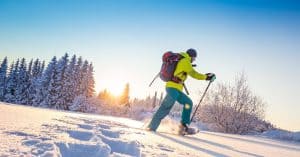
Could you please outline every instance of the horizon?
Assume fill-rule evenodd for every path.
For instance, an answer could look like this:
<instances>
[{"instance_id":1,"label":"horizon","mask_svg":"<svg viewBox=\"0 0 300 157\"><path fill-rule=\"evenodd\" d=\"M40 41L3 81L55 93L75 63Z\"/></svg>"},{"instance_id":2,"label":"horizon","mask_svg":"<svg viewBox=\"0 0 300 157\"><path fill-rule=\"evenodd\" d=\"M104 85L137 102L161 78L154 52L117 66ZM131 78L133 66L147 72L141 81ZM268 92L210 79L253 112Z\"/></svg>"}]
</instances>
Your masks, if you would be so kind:
<instances>
[{"instance_id":1,"label":"horizon","mask_svg":"<svg viewBox=\"0 0 300 157\"><path fill-rule=\"evenodd\" d=\"M67 51L71 57L74 53L93 63L96 86L96 92L106 89L115 94L122 92L126 83L130 83L132 97L143 98L155 92L164 92L164 83L157 79L151 88L148 87L149 83L160 70L162 53L169 50L176 52L181 52L193 47L198 51L197 64L196 70L202 73L213 72L218 76L214 85L218 83L232 83L238 73L244 71L248 79L248 83L252 91L267 103L266 114L266 119L280 128L295 131L300 131L300 117L299 94L300 84L296 82L300 77L299 63L300 39L300 2L290 0L286 1L280 0L270 1L266 0L238 1L205 0L200 2L192 0L164 1L145 1L132 0L92 1L73 0L53 1L49 0L41 1L32 0L24 1L18 1L0 0L0 27L1 31L0 40L0 60L7 56L10 63L17 58L26 58L27 62L32 58L38 58L47 62L54 56L61 57ZM199 96L207 84L207 81L199 81L188 78L187 83L194 105L199 101Z\"/></svg>"}]
</instances>

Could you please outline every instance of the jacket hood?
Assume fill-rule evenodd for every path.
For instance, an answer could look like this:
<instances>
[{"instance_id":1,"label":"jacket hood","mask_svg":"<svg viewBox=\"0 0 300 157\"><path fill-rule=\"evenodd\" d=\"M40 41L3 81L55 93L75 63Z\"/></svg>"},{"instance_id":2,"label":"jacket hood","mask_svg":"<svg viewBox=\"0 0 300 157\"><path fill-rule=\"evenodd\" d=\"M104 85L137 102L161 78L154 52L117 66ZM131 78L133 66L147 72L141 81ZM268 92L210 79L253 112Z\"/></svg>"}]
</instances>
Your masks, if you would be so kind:
<instances>
[{"instance_id":1,"label":"jacket hood","mask_svg":"<svg viewBox=\"0 0 300 157\"><path fill-rule=\"evenodd\" d=\"M185 58L188 58L186 59L191 60L191 57L185 52L181 52L180 54Z\"/></svg>"}]
</instances>

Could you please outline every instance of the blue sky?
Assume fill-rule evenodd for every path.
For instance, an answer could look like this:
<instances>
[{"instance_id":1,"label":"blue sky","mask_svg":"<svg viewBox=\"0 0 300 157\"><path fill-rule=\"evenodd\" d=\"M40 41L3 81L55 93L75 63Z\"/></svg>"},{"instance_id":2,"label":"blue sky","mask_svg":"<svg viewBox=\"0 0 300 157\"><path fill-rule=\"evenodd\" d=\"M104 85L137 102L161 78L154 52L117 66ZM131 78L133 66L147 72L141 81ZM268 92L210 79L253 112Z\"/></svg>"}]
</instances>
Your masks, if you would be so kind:
<instances>
[{"instance_id":1,"label":"blue sky","mask_svg":"<svg viewBox=\"0 0 300 157\"><path fill-rule=\"evenodd\" d=\"M144 97L157 91L164 91L164 86L160 79L156 81L152 87L148 89L148 84L159 70L161 62L161 56L164 51L171 50L179 52L192 47L198 50L199 56L196 61L198 65L197 70L204 73L214 71L217 75L217 82L233 82L237 73L243 71L247 74L250 87L255 93L263 98L268 104L266 118L280 127L293 130L300 130L300 103L299 93L300 85L298 81L300 77L299 63L300 57L300 3L292 0L283 1L275 0L233 0L229 1L213 0L194 1L190 0L101 0L96 1L86 0L48 0L38 1L0 0L0 59L7 55L11 61L18 57L33 58L38 58L49 61L53 55L62 56L65 52L82 56L93 63L95 68L96 87L97 91L107 88L117 94L123 89L126 82L131 84L132 96ZM199 99L199 92L205 88L207 82L196 81L191 79L187 81L192 98L196 103Z\"/></svg>"}]
</instances>

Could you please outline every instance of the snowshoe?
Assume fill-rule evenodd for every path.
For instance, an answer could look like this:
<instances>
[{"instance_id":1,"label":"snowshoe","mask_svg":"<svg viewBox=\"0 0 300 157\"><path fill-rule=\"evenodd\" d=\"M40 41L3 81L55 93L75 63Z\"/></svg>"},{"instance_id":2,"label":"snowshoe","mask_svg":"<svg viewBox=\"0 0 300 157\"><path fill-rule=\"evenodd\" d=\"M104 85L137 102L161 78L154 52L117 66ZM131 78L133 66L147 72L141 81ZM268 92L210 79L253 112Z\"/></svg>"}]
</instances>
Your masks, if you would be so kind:
<instances>
[{"instance_id":1,"label":"snowshoe","mask_svg":"<svg viewBox=\"0 0 300 157\"><path fill-rule=\"evenodd\" d=\"M183 136L186 135L191 135L195 134L199 132L199 130L195 128L189 127L185 124L180 123L182 124L179 125L179 129L178 134Z\"/></svg>"}]
</instances>

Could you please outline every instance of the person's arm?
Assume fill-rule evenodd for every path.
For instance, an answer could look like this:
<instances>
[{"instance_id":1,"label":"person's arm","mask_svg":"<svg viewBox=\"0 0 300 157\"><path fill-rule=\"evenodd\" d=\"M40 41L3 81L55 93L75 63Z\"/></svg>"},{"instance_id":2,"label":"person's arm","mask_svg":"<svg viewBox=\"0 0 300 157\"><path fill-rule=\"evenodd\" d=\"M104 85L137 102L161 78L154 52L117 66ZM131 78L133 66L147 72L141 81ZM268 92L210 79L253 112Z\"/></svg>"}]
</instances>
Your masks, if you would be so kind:
<instances>
[{"instance_id":1,"label":"person's arm","mask_svg":"<svg viewBox=\"0 0 300 157\"><path fill-rule=\"evenodd\" d=\"M206 80L207 76L208 75L202 74L200 73L195 70L194 69L192 66L192 65L189 60L187 60L183 62L183 67L185 67L185 71L186 71L188 75L196 79L201 80Z\"/></svg>"},{"instance_id":2,"label":"person's arm","mask_svg":"<svg viewBox=\"0 0 300 157\"><path fill-rule=\"evenodd\" d=\"M207 76L204 74L202 74L196 71L192 68L192 70L187 74L194 78L200 80L206 80Z\"/></svg>"}]
</instances>

